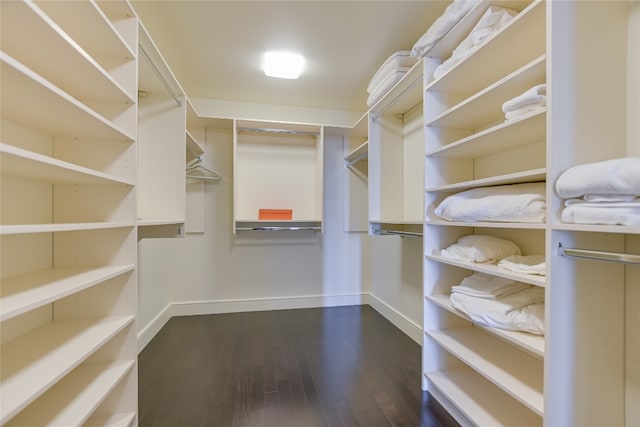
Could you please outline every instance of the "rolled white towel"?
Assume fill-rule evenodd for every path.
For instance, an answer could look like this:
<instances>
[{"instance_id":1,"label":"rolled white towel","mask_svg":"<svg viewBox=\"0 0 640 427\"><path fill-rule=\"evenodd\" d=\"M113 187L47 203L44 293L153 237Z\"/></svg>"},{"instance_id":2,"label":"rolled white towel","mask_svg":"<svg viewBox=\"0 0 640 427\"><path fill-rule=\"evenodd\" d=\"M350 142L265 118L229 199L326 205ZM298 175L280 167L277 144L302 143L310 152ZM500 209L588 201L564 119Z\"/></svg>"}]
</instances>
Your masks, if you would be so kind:
<instances>
[{"instance_id":1,"label":"rolled white towel","mask_svg":"<svg viewBox=\"0 0 640 427\"><path fill-rule=\"evenodd\" d=\"M556 192L558 196L565 199L581 197L587 194L606 195L631 195L640 196L640 157L626 157L584 164L572 167L563 172L558 178L555 185Z\"/></svg>"},{"instance_id":2,"label":"rolled white towel","mask_svg":"<svg viewBox=\"0 0 640 427\"><path fill-rule=\"evenodd\" d=\"M529 285L504 278L482 273L476 273L463 279L459 285L452 286L451 293L455 292L460 293L478 298L497 299L509 295L527 288Z\"/></svg>"},{"instance_id":3,"label":"rolled white towel","mask_svg":"<svg viewBox=\"0 0 640 427\"><path fill-rule=\"evenodd\" d=\"M521 255L520 248L514 243L508 240L486 235L469 235L460 238L457 242L445 249L440 250L441 256L451 259L475 263L494 263L502 259L512 255Z\"/></svg>"},{"instance_id":4,"label":"rolled white towel","mask_svg":"<svg viewBox=\"0 0 640 427\"><path fill-rule=\"evenodd\" d=\"M435 215L449 221L473 222L478 221L513 222L544 222L546 215L546 191L544 182L516 184L476 188L451 195L444 199L434 210Z\"/></svg>"},{"instance_id":5,"label":"rolled white towel","mask_svg":"<svg viewBox=\"0 0 640 427\"><path fill-rule=\"evenodd\" d=\"M543 102L539 104L532 104L526 105L518 109L506 112L505 115L505 120L510 121L515 120L523 116L531 114L542 111L546 108L546 102Z\"/></svg>"},{"instance_id":6,"label":"rolled white towel","mask_svg":"<svg viewBox=\"0 0 640 427\"><path fill-rule=\"evenodd\" d=\"M542 255L529 255L525 256L517 255L510 256L499 261L498 267L506 270L520 273L546 276L546 268L545 257Z\"/></svg>"},{"instance_id":7,"label":"rolled white towel","mask_svg":"<svg viewBox=\"0 0 640 427\"><path fill-rule=\"evenodd\" d=\"M505 113L516 110L529 105L546 105L546 84L540 84L532 87L521 94L505 102L502 106L502 111Z\"/></svg>"}]
</instances>

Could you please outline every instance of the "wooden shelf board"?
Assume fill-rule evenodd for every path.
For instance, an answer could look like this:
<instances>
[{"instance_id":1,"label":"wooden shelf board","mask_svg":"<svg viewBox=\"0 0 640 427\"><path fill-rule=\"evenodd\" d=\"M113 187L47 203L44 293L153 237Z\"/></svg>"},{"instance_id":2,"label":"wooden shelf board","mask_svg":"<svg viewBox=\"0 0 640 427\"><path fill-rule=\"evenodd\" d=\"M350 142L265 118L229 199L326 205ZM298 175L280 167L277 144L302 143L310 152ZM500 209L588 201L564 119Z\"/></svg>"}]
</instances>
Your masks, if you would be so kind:
<instances>
[{"instance_id":1,"label":"wooden shelf board","mask_svg":"<svg viewBox=\"0 0 640 427\"><path fill-rule=\"evenodd\" d=\"M0 322L9 319L34 309L118 276L134 270L136 265L112 265L99 267L57 267L50 269L41 270L12 277L4 278L0 292Z\"/></svg>"},{"instance_id":2,"label":"wooden shelf board","mask_svg":"<svg viewBox=\"0 0 640 427\"><path fill-rule=\"evenodd\" d=\"M539 416L543 416L543 362L524 352L482 331L478 328L458 328L454 329L424 331L428 336L463 362L534 412Z\"/></svg>"},{"instance_id":3,"label":"wooden shelf board","mask_svg":"<svg viewBox=\"0 0 640 427\"><path fill-rule=\"evenodd\" d=\"M374 119L379 115L383 113L385 115L403 114L422 102L423 100L423 62L421 59L374 105L371 107L370 112Z\"/></svg>"},{"instance_id":4,"label":"wooden shelf board","mask_svg":"<svg viewBox=\"0 0 640 427\"><path fill-rule=\"evenodd\" d=\"M496 222L483 222L479 221L471 222L462 222L448 221L439 219L437 220L427 220L425 225L442 226L463 227L486 228L500 228L523 229L538 230L547 228L545 223L538 223Z\"/></svg>"},{"instance_id":5,"label":"wooden shelf board","mask_svg":"<svg viewBox=\"0 0 640 427\"><path fill-rule=\"evenodd\" d=\"M542 426L542 418L520 404L474 371L468 368L457 368L441 371L424 373L431 385L435 387L463 413L475 426Z\"/></svg>"},{"instance_id":6,"label":"wooden shelf board","mask_svg":"<svg viewBox=\"0 0 640 427\"><path fill-rule=\"evenodd\" d=\"M0 416L0 422L4 424L27 406L118 333L133 322L135 316L121 316L98 319L80 319L55 321L6 343L1 350L0 397L3 403L3 410Z\"/></svg>"},{"instance_id":7,"label":"wooden shelf board","mask_svg":"<svg viewBox=\"0 0 640 427\"><path fill-rule=\"evenodd\" d=\"M7 7L2 7L6 22L10 27L5 29L7 34L16 36L3 38L3 50L10 55L20 55L21 60L38 72L45 70L48 78L52 83L72 94L78 99L97 99L116 102L134 104L136 100L84 50L37 6L33 3L13 2ZM29 36L17 37L27 31ZM42 40L47 40L46 44L42 45ZM71 74L68 70L75 70Z\"/></svg>"},{"instance_id":8,"label":"wooden shelf board","mask_svg":"<svg viewBox=\"0 0 640 427\"><path fill-rule=\"evenodd\" d=\"M81 231L105 229L122 228L135 227L135 222L121 221L119 222L98 222L76 223L37 224L4 225L0 226L0 235L30 234L35 233L60 232L75 231Z\"/></svg>"},{"instance_id":9,"label":"wooden shelf board","mask_svg":"<svg viewBox=\"0 0 640 427\"><path fill-rule=\"evenodd\" d=\"M439 186L430 187L425 189L426 192L456 192L479 187L513 184L531 182L546 181L546 168L535 169L496 176Z\"/></svg>"},{"instance_id":10,"label":"wooden shelf board","mask_svg":"<svg viewBox=\"0 0 640 427\"><path fill-rule=\"evenodd\" d=\"M122 178L46 156L8 145L0 143L1 171L3 176L9 176L22 179L42 181L54 183L95 184L122 184L131 186L136 185L134 181Z\"/></svg>"},{"instance_id":11,"label":"wooden shelf board","mask_svg":"<svg viewBox=\"0 0 640 427\"><path fill-rule=\"evenodd\" d=\"M345 161L349 163L353 163L358 160L366 158L368 155L368 141L366 141L357 147L344 158Z\"/></svg>"},{"instance_id":12,"label":"wooden shelf board","mask_svg":"<svg viewBox=\"0 0 640 427\"><path fill-rule=\"evenodd\" d=\"M7 427L28 427L33 426L64 427L78 425L82 425L99 405L111 392L115 387L132 369L135 363L132 359L110 363L96 363L82 364L71 372L14 418Z\"/></svg>"},{"instance_id":13,"label":"wooden shelf board","mask_svg":"<svg viewBox=\"0 0 640 427\"><path fill-rule=\"evenodd\" d=\"M20 124L27 124L30 128L39 130L53 136L58 136L127 141L135 141L135 131L128 132L106 119L19 62L4 53L1 58L2 92L3 117ZM39 102L32 102L35 98Z\"/></svg>"},{"instance_id":14,"label":"wooden shelf board","mask_svg":"<svg viewBox=\"0 0 640 427\"><path fill-rule=\"evenodd\" d=\"M427 127L436 127L474 130L484 128L487 124L502 121L505 117L502 108L504 102L519 95L535 85L545 82L546 66L545 56L542 55L514 72L466 99L462 102L445 111L426 124Z\"/></svg>"},{"instance_id":15,"label":"wooden shelf board","mask_svg":"<svg viewBox=\"0 0 640 427\"><path fill-rule=\"evenodd\" d=\"M137 226L142 227L167 226L176 225L180 225L184 223L184 220L176 219L163 219L159 220L137 220Z\"/></svg>"},{"instance_id":16,"label":"wooden shelf board","mask_svg":"<svg viewBox=\"0 0 640 427\"><path fill-rule=\"evenodd\" d=\"M492 264L485 264L460 261L449 259L439 255L425 255L426 259L478 272L490 274L501 277L542 287L546 287L546 280L545 276L530 275L526 274L512 272L500 268L496 265Z\"/></svg>"},{"instance_id":17,"label":"wooden shelf board","mask_svg":"<svg viewBox=\"0 0 640 427\"><path fill-rule=\"evenodd\" d=\"M133 423L136 417L136 413L125 413L121 414L115 414L108 416L95 416L90 418L87 423L84 424L84 427L130 427Z\"/></svg>"},{"instance_id":18,"label":"wooden shelf board","mask_svg":"<svg viewBox=\"0 0 640 427\"><path fill-rule=\"evenodd\" d=\"M204 143L197 140L189 130L187 128L186 133L186 144L188 149L192 151L195 155L202 155L204 152Z\"/></svg>"},{"instance_id":19,"label":"wooden shelf board","mask_svg":"<svg viewBox=\"0 0 640 427\"><path fill-rule=\"evenodd\" d=\"M448 311L473 323L478 327L495 336L514 345L515 345L539 359L544 359L545 344L545 340L543 336L523 332L499 329L478 324L474 322L464 313L455 309L451 304L449 295L437 294L425 296L427 300Z\"/></svg>"},{"instance_id":20,"label":"wooden shelf board","mask_svg":"<svg viewBox=\"0 0 640 427\"><path fill-rule=\"evenodd\" d=\"M494 126L426 153L427 157L477 158L524 146L546 140L546 110L525 115L515 120L502 122Z\"/></svg>"},{"instance_id":21,"label":"wooden shelf board","mask_svg":"<svg viewBox=\"0 0 640 427\"><path fill-rule=\"evenodd\" d=\"M132 50L97 4L96 2L83 2L76 4L78 2L69 2L65 4L54 4L60 2L50 2L42 0L36 3L63 28L73 39L93 56L108 55L123 58L135 58L136 54ZM92 31L87 31L88 27Z\"/></svg>"}]
</instances>

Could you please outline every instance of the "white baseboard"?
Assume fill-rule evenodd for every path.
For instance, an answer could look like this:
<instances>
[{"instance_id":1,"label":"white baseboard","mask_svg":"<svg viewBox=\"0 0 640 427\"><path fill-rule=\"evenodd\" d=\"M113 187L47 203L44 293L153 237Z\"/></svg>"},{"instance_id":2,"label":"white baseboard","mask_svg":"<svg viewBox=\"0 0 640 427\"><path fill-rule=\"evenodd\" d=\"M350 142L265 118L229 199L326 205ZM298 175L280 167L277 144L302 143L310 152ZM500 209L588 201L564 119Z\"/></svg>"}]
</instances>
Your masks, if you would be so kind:
<instances>
[{"instance_id":1,"label":"white baseboard","mask_svg":"<svg viewBox=\"0 0 640 427\"><path fill-rule=\"evenodd\" d=\"M384 301L372 294L369 294L369 304L378 312L422 347L423 337L422 327L395 309Z\"/></svg>"},{"instance_id":2,"label":"white baseboard","mask_svg":"<svg viewBox=\"0 0 640 427\"><path fill-rule=\"evenodd\" d=\"M166 307L147 324L143 328L137 335L137 346L138 354L146 347L153 338L164 326L173 315L172 305L170 302Z\"/></svg>"},{"instance_id":3,"label":"white baseboard","mask_svg":"<svg viewBox=\"0 0 640 427\"><path fill-rule=\"evenodd\" d=\"M368 304L368 293L357 293L355 294L325 295L265 298L234 300L198 301L173 303L173 316L180 316L227 313L257 311L261 311L323 307L358 305Z\"/></svg>"},{"instance_id":4,"label":"white baseboard","mask_svg":"<svg viewBox=\"0 0 640 427\"><path fill-rule=\"evenodd\" d=\"M138 354L142 351L172 316L183 316L258 311L341 306L358 305L369 305L416 342L422 346L422 327L409 319L382 300L369 293L356 293L357 294L322 295L234 300L196 301L170 303L150 322L138 333Z\"/></svg>"}]
</instances>

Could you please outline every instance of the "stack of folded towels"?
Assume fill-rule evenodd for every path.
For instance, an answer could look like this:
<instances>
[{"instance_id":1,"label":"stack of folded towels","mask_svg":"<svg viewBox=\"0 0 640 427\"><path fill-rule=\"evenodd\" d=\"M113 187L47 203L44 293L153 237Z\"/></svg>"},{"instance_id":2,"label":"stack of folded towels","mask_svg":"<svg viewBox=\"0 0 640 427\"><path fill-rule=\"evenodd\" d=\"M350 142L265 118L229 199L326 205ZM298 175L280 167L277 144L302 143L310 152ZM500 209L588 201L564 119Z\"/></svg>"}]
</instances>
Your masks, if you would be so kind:
<instances>
[{"instance_id":1,"label":"stack of folded towels","mask_svg":"<svg viewBox=\"0 0 640 427\"><path fill-rule=\"evenodd\" d=\"M562 221L566 223L640 226L640 157L625 157L580 165L570 168L561 174L556 182L556 192L560 198L566 199L561 215Z\"/></svg>"},{"instance_id":2,"label":"stack of folded towels","mask_svg":"<svg viewBox=\"0 0 640 427\"><path fill-rule=\"evenodd\" d=\"M469 34L454 50L451 56L436 68L433 75L434 79L439 78L452 68L469 56L487 41L490 36L502 28L517 15L517 11L497 6L490 6Z\"/></svg>"},{"instance_id":3,"label":"stack of folded towels","mask_svg":"<svg viewBox=\"0 0 640 427\"><path fill-rule=\"evenodd\" d=\"M546 217L546 191L544 182L528 183L481 187L468 190L448 196L437 206L434 212L437 216L448 221L473 222L478 221L501 222L544 222Z\"/></svg>"},{"instance_id":4,"label":"stack of folded towels","mask_svg":"<svg viewBox=\"0 0 640 427\"><path fill-rule=\"evenodd\" d=\"M501 329L523 331L535 334L544 334L544 289L503 278L481 273L476 273L463 279L460 284L452 287L450 298L452 306L466 314L470 319L478 324Z\"/></svg>"},{"instance_id":5,"label":"stack of folded towels","mask_svg":"<svg viewBox=\"0 0 640 427\"><path fill-rule=\"evenodd\" d=\"M449 4L442 15L436 19L429 29L426 31L414 45L411 51L411 56L418 58L424 57L442 37L448 33L471 9L481 2L481 0L455 0Z\"/></svg>"},{"instance_id":6,"label":"stack of folded towels","mask_svg":"<svg viewBox=\"0 0 640 427\"><path fill-rule=\"evenodd\" d=\"M369 94L367 104L370 108L381 98L406 74L417 61L417 59L411 56L409 51L399 51L392 54L379 68L370 81L367 90Z\"/></svg>"},{"instance_id":7,"label":"stack of folded towels","mask_svg":"<svg viewBox=\"0 0 640 427\"><path fill-rule=\"evenodd\" d=\"M534 86L521 94L505 102L502 106L502 110L505 115L505 120L510 121L516 119L525 115L544 110L546 106L546 84L541 84Z\"/></svg>"}]
</instances>

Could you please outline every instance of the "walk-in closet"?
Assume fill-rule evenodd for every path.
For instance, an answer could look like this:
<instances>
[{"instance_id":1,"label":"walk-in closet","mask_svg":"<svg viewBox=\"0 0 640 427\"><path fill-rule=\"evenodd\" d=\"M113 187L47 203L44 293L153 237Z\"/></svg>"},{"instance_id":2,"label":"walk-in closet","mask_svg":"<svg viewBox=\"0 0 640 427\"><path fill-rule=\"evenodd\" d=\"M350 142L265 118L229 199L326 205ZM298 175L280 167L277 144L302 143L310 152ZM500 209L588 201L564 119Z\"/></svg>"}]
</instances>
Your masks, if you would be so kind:
<instances>
[{"instance_id":1,"label":"walk-in closet","mask_svg":"<svg viewBox=\"0 0 640 427\"><path fill-rule=\"evenodd\" d=\"M225 1L85 0L68 1L2 0L0 10L0 426L121 426L457 426L632 427L640 423L640 0ZM271 61L289 54L287 68L268 69Z\"/></svg>"}]
</instances>

